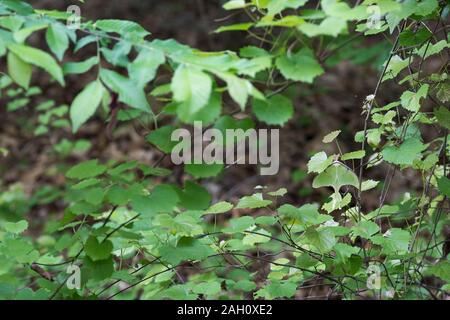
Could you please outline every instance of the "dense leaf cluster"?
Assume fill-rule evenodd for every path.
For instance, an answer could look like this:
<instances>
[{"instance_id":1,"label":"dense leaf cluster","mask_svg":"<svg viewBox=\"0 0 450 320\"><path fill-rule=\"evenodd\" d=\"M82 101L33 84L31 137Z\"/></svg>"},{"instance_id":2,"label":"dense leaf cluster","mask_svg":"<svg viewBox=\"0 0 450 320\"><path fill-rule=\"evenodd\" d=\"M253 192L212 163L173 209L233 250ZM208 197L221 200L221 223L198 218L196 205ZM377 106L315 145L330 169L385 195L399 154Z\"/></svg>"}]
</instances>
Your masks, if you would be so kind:
<instances>
[{"instance_id":1,"label":"dense leaf cluster","mask_svg":"<svg viewBox=\"0 0 450 320\"><path fill-rule=\"evenodd\" d=\"M224 5L225 10L241 10L248 14L249 22L222 26L216 32L247 32L255 40L238 52L203 52L171 40L150 40L151 34L135 22L119 20L82 21L78 30L67 27L67 12L36 10L24 1L4 0L0 2L0 57L7 67L0 81L1 93L8 98L7 111L12 112L28 105L31 96L43 94L32 77L38 67L56 82L52 85L64 87L68 79L87 73L91 79L68 105L58 106L51 100L36 107L40 114L35 134L43 135L52 130L70 127L75 133L95 116L114 122L143 121L153 127L145 140L167 155L174 148L169 136L175 129L199 121L221 130L256 127L254 119L268 125L283 126L294 114L293 102L286 90L293 85L309 86L331 66L344 59L360 64L371 62L381 66L379 82L362 106L361 131L353 134L360 148L344 152L339 148L340 131L333 131L322 139L336 153L314 150L307 166L309 174L314 176L312 188L327 190L327 198L321 203L310 203L299 206L276 204L288 190L260 188L235 204L225 201L215 203L199 179L225 174L222 165L185 165L184 170L191 178L180 185L169 183L172 172L157 165L151 167L132 161L104 163L92 158L65 171L66 185L64 191L44 190L29 200L18 185L0 193L0 299L100 298L183 299L212 298L263 299L294 298L299 289L310 284L328 285L330 293L347 299L370 298L390 299L443 298L449 290L450 268L443 231L448 224L450 182L448 178L450 145L447 134L450 126L448 63L449 47L448 26L449 2L434 0L379 0L351 1L325 0L313 5L306 0L231 0ZM66 208L61 219L47 221L39 239L25 232L33 222L25 219L31 205L64 201ZM395 203L385 203L390 184L399 172L412 172L420 178L421 190L404 190ZM403 95L381 106L376 99L384 83L397 83L404 87ZM90 147L90 141L64 139L53 147L62 157ZM81 269L80 288L69 288L67 267L75 265ZM70 52L73 56L90 46L96 49L96 54L82 61L68 61L63 58ZM48 48L35 48L27 41L32 34L44 34ZM365 199L369 192L379 192L379 207L370 211ZM371 180L371 168L384 166L387 175L383 181ZM373 266L378 267L379 286L370 288ZM248 115L238 120L223 101ZM368 49L359 40L372 37L380 42ZM434 71L424 67L431 59L440 66ZM225 223L217 223L217 215L226 216ZM165 82L156 81L158 75L164 75ZM267 271L260 272L259 266L268 265ZM110 112L115 104L122 106Z\"/></svg>"}]
</instances>

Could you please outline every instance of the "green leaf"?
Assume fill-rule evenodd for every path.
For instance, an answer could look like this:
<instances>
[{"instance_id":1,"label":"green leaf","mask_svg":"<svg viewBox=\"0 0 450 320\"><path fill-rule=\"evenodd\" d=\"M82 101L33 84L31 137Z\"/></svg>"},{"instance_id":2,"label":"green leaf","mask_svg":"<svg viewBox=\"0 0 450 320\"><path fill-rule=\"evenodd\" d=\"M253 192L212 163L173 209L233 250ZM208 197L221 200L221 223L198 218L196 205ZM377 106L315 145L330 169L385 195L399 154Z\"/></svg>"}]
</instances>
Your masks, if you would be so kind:
<instances>
[{"instance_id":1,"label":"green leaf","mask_svg":"<svg viewBox=\"0 0 450 320\"><path fill-rule=\"evenodd\" d=\"M257 193L251 196L246 196L241 199L236 207L238 209L254 209L261 208L269 206L272 202L271 200L264 200L261 193Z\"/></svg>"},{"instance_id":2,"label":"green leaf","mask_svg":"<svg viewBox=\"0 0 450 320\"><path fill-rule=\"evenodd\" d=\"M374 244L381 245L384 253L397 253L401 254L403 253L407 253L409 249L409 243L411 236L408 231L397 228L393 228L389 230L383 235L373 236L371 240Z\"/></svg>"},{"instance_id":3,"label":"green leaf","mask_svg":"<svg viewBox=\"0 0 450 320\"><path fill-rule=\"evenodd\" d=\"M253 281L247 280L240 280L234 285L233 289L236 290L241 290L245 292L249 292L255 290L257 286L256 285Z\"/></svg>"},{"instance_id":4,"label":"green leaf","mask_svg":"<svg viewBox=\"0 0 450 320\"><path fill-rule=\"evenodd\" d=\"M104 260L94 261L87 256L83 260L83 266L81 271L82 279L86 281L91 280L99 281L110 278L114 272L114 261L112 256Z\"/></svg>"},{"instance_id":5,"label":"green leaf","mask_svg":"<svg viewBox=\"0 0 450 320\"><path fill-rule=\"evenodd\" d=\"M267 51L262 48L254 46L247 46L240 49L240 56L244 57L245 58L249 58L266 57L271 55L267 52Z\"/></svg>"},{"instance_id":6,"label":"green leaf","mask_svg":"<svg viewBox=\"0 0 450 320\"><path fill-rule=\"evenodd\" d=\"M127 38L138 39L142 39L151 33L135 22L131 21L124 20L110 19L105 19L96 21L95 26L102 30L106 32L115 33L119 34Z\"/></svg>"},{"instance_id":7,"label":"green leaf","mask_svg":"<svg viewBox=\"0 0 450 320\"><path fill-rule=\"evenodd\" d=\"M326 153L322 151L318 153L317 153L311 157L311 158L307 165L308 169L308 173L317 172L315 173L320 173L322 172L331 165L333 161L333 157L328 157Z\"/></svg>"},{"instance_id":8,"label":"green leaf","mask_svg":"<svg viewBox=\"0 0 450 320\"><path fill-rule=\"evenodd\" d=\"M434 276L439 278L448 283L450 283L450 261L446 260L442 260L444 261L440 261L436 264L430 267L425 271L425 275Z\"/></svg>"},{"instance_id":9,"label":"green leaf","mask_svg":"<svg viewBox=\"0 0 450 320\"><path fill-rule=\"evenodd\" d=\"M100 205L103 201L104 196L104 192L103 188L99 187L95 188L93 188L85 190L85 195L84 200L89 203L95 206Z\"/></svg>"},{"instance_id":10,"label":"green leaf","mask_svg":"<svg viewBox=\"0 0 450 320\"><path fill-rule=\"evenodd\" d=\"M299 81L308 83L312 83L315 78L320 75L324 73L324 70L314 57L312 51L305 48L295 53L287 53L283 55L276 60L276 64L278 68L284 77L289 80Z\"/></svg>"},{"instance_id":11,"label":"green leaf","mask_svg":"<svg viewBox=\"0 0 450 320\"><path fill-rule=\"evenodd\" d=\"M198 284L197 284L193 287L192 291L197 294L202 294L207 296L211 296L216 295L221 292L221 286L219 282L214 281L207 281L209 282L205 282Z\"/></svg>"},{"instance_id":12,"label":"green leaf","mask_svg":"<svg viewBox=\"0 0 450 320\"><path fill-rule=\"evenodd\" d=\"M102 181L100 179L92 178L90 179L88 179L81 181L78 183L70 187L73 189L76 190L80 190L97 185Z\"/></svg>"},{"instance_id":13,"label":"green leaf","mask_svg":"<svg viewBox=\"0 0 450 320\"><path fill-rule=\"evenodd\" d=\"M383 79L383 81L384 81L395 78L403 69L407 67L409 63L409 59L403 59L399 56L398 55L394 55L389 62L389 64L386 70L386 73Z\"/></svg>"},{"instance_id":14,"label":"green leaf","mask_svg":"<svg viewBox=\"0 0 450 320\"><path fill-rule=\"evenodd\" d=\"M113 249L113 245L111 241L107 240L100 243L96 237L92 236L90 236L86 242L85 247L84 247L87 255L94 261L104 260L109 258Z\"/></svg>"},{"instance_id":15,"label":"green leaf","mask_svg":"<svg viewBox=\"0 0 450 320\"><path fill-rule=\"evenodd\" d=\"M202 260L215 253L209 246L205 244L201 241L196 239L187 237L182 237L178 242L176 246L169 245L165 245L160 248L160 253L164 260L172 264L172 265L176 265L183 261L193 261Z\"/></svg>"},{"instance_id":16,"label":"green leaf","mask_svg":"<svg viewBox=\"0 0 450 320\"><path fill-rule=\"evenodd\" d=\"M269 1L267 8L268 10L268 14L273 16L288 8L292 9L296 9L305 4L308 0L271 0L273 1Z\"/></svg>"},{"instance_id":17,"label":"green leaf","mask_svg":"<svg viewBox=\"0 0 450 320\"><path fill-rule=\"evenodd\" d=\"M131 79L135 81L139 87L145 87L148 83L154 79L159 66L165 63L165 57L164 53L158 50L154 50L148 51L143 49L132 63L128 65L128 71Z\"/></svg>"},{"instance_id":18,"label":"green leaf","mask_svg":"<svg viewBox=\"0 0 450 320\"><path fill-rule=\"evenodd\" d=\"M171 138L172 133L176 130L176 127L169 125L167 125L159 128L151 132L146 138L146 140L154 145L159 149L165 153L169 154L172 150L178 143L177 141L172 141Z\"/></svg>"},{"instance_id":19,"label":"green leaf","mask_svg":"<svg viewBox=\"0 0 450 320\"><path fill-rule=\"evenodd\" d=\"M185 167L185 171L193 176L197 178L208 178L217 176L223 169L225 165L218 163L213 163L211 164L186 164Z\"/></svg>"},{"instance_id":20,"label":"green leaf","mask_svg":"<svg viewBox=\"0 0 450 320\"><path fill-rule=\"evenodd\" d=\"M68 36L66 32L66 27L63 25L58 23L56 24L51 24L46 33L46 40L51 50L57 57L61 61L65 53L69 46L69 41Z\"/></svg>"},{"instance_id":21,"label":"green leaf","mask_svg":"<svg viewBox=\"0 0 450 320\"><path fill-rule=\"evenodd\" d=\"M239 24L235 24L224 26L222 26L216 29L214 32L217 33L232 31L246 31L252 27L253 25L253 23L237 23Z\"/></svg>"},{"instance_id":22,"label":"green leaf","mask_svg":"<svg viewBox=\"0 0 450 320\"><path fill-rule=\"evenodd\" d=\"M79 39L75 46L74 51L74 53L76 53L83 48L88 45L97 41L98 37L93 35L89 35L80 39Z\"/></svg>"},{"instance_id":23,"label":"green leaf","mask_svg":"<svg viewBox=\"0 0 450 320\"><path fill-rule=\"evenodd\" d=\"M443 195L445 195L450 198L450 179L446 177L442 177L437 181L439 190Z\"/></svg>"},{"instance_id":24,"label":"green leaf","mask_svg":"<svg viewBox=\"0 0 450 320\"><path fill-rule=\"evenodd\" d=\"M317 248L320 252L325 253L331 251L336 243L335 235L328 229L324 229L318 230L313 227L306 229L305 236L309 244L310 244Z\"/></svg>"},{"instance_id":25,"label":"green leaf","mask_svg":"<svg viewBox=\"0 0 450 320\"><path fill-rule=\"evenodd\" d=\"M316 37L322 35L336 37L347 30L347 22L343 19L336 17L328 17L322 20L320 24L316 24L307 22L298 25L297 29L307 36L311 38Z\"/></svg>"},{"instance_id":26,"label":"green leaf","mask_svg":"<svg viewBox=\"0 0 450 320\"><path fill-rule=\"evenodd\" d=\"M208 103L212 90L212 81L210 76L198 69L192 67L188 67L184 65L180 65L177 69L172 79L171 87L173 94L174 100L184 104L188 113L193 114L199 111Z\"/></svg>"},{"instance_id":27,"label":"green leaf","mask_svg":"<svg viewBox=\"0 0 450 320\"><path fill-rule=\"evenodd\" d=\"M280 215L286 217L298 220L302 225L317 225L332 219L331 216L319 214L318 208L318 204L305 204L298 208L289 204L283 205L277 210Z\"/></svg>"},{"instance_id":28,"label":"green leaf","mask_svg":"<svg viewBox=\"0 0 450 320\"><path fill-rule=\"evenodd\" d=\"M4 225L4 229L8 232L15 234L19 234L23 233L27 228L28 230L28 223L26 220L22 220L20 221L15 223L11 222L5 222Z\"/></svg>"},{"instance_id":29,"label":"green leaf","mask_svg":"<svg viewBox=\"0 0 450 320\"><path fill-rule=\"evenodd\" d=\"M141 214L146 217L150 217L156 214L161 213L171 213L180 201L180 197L178 193L176 188L171 185L165 184L160 184L154 188L149 196L137 196L133 198L132 203L133 209L137 212Z\"/></svg>"},{"instance_id":30,"label":"green leaf","mask_svg":"<svg viewBox=\"0 0 450 320\"><path fill-rule=\"evenodd\" d=\"M426 28L421 28L420 30L414 31L410 29L408 29L402 32L399 36L399 41L400 45L407 47L416 46L416 45L420 45L430 38L433 34Z\"/></svg>"},{"instance_id":31,"label":"green leaf","mask_svg":"<svg viewBox=\"0 0 450 320\"><path fill-rule=\"evenodd\" d=\"M15 15L11 15L6 17L2 17L0 20L0 26L11 31L16 32L22 27L25 21L26 20L22 17Z\"/></svg>"},{"instance_id":32,"label":"green leaf","mask_svg":"<svg viewBox=\"0 0 450 320\"><path fill-rule=\"evenodd\" d=\"M107 192L107 197L110 203L114 205L120 206L124 206L125 205L129 202L130 198L128 192L127 194L127 190L121 187L117 186L112 186Z\"/></svg>"},{"instance_id":33,"label":"green leaf","mask_svg":"<svg viewBox=\"0 0 450 320\"><path fill-rule=\"evenodd\" d=\"M256 74L268 69L272 66L272 58L269 56L261 56L263 57L259 57L251 59L243 59L239 60L236 64L236 68L239 75L250 76L248 77L255 78Z\"/></svg>"},{"instance_id":34,"label":"green leaf","mask_svg":"<svg viewBox=\"0 0 450 320\"><path fill-rule=\"evenodd\" d=\"M81 163L73 167L66 173L66 177L72 179L76 179L80 180L88 178L92 178L98 176L102 174L107 170L106 166L98 164L98 160L90 160Z\"/></svg>"},{"instance_id":35,"label":"green leaf","mask_svg":"<svg viewBox=\"0 0 450 320\"><path fill-rule=\"evenodd\" d=\"M247 216L241 216L243 217L235 218L229 220L229 227L223 229L222 231L226 233L241 233L251 227L255 225L255 219L254 221L253 217Z\"/></svg>"},{"instance_id":36,"label":"green leaf","mask_svg":"<svg viewBox=\"0 0 450 320\"><path fill-rule=\"evenodd\" d=\"M223 8L226 10L232 10L245 8L247 5L245 1L246 0L231 0L227 2L223 5Z\"/></svg>"},{"instance_id":37,"label":"green leaf","mask_svg":"<svg viewBox=\"0 0 450 320\"><path fill-rule=\"evenodd\" d=\"M119 100L124 103L132 107L143 111L147 113L151 113L151 110L145 94L142 88L139 88L134 81L111 70L102 69L100 73L101 81L113 91L119 94Z\"/></svg>"},{"instance_id":38,"label":"green leaf","mask_svg":"<svg viewBox=\"0 0 450 320\"><path fill-rule=\"evenodd\" d=\"M336 192L331 195L331 200L323 205L322 208L328 212L326 213L330 213L338 209L341 209L345 207L350 203L352 198L350 193L347 193L343 198L339 192L336 193Z\"/></svg>"},{"instance_id":39,"label":"green leaf","mask_svg":"<svg viewBox=\"0 0 450 320\"><path fill-rule=\"evenodd\" d=\"M400 146L393 146L385 147L382 151L383 159L388 162L393 164L400 165L412 165L414 160L422 157L421 152L427 147L417 138L409 138L404 141Z\"/></svg>"},{"instance_id":40,"label":"green leaf","mask_svg":"<svg viewBox=\"0 0 450 320\"><path fill-rule=\"evenodd\" d=\"M155 167L157 168L149 167L141 165L140 168L140 169L145 176L150 176L161 177L165 177L169 176L172 172L171 170L165 168Z\"/></svg>"},{"instance_id":41,"label":"green leaf","mask_svg":"<svg viewBox=\"0 0 450 320\"><path fill-rule=\"evenodd\" d=\"M450 130L450 111L445 107L440 106L439 109L435 109L434 111L434 115L435 115L440 125L441 125L445 128Z\"/></svg>"},{"instance_id":42,"label":"green leaf","mask_svg":"<svg viewBox=\"0 0 450 320\"><path fill-rule=\"evenodd\" d=\"M4 246L2 251L11 259L20 263L31 263L35 261L39 258L39 253L34 249L32 245L23 239L19 238L14 239L10 238L6 238L5 240L2 240Z\"/></svg>"},{"instance_id":43,"label":"green leaf","mask_svg":"<svg viewBox=\"0 0 450 320\"><path fill-rule=\"evenodd\" d=\"M225 201L223 201L215 204L205 211L205 214L218 214L225 213L233 209L234 205L230 203Z\"/></svg>"},{"instance_id":44,"label":"green leaf","mask_svg":"<svg viewBox=\"0 0 450 320\"><path fill-rule=\"evenodd\" d=\"M24 28L18 31L14 32L13 36L15 41L22 44L26 41L29 36L35 32L46 28L48 27L48 23L37 23L29 27Z\"/></svg>"},{"instance_id":45,"label":"green leaf","mask_svg":"<svg viewBox=\"0 0 450 320\"><path fill-rule=\"evenodd\" d=\"M260 100L253 100L253 110L258 120L262 121L270 125L283 125L292 118L294 110L291 100L282 95L275 95L270 98L264 101Z\"/></svg>"},{"instance_id":46,"label":"green leaf","mask_svg":"<svg viewBox=\"0 0 450 320\"><path fill-rule=\"evenodd\" d=\"M108 174L112 176L119 176L123 173L134 169L136 168L138 164L137 161L130 161L128 162L127 162L120 164L112 169L108 170Z\"/></svg>"},{"instance_id":47,"label":"green leaf","mask_svg":"<svg viewBox=\"0 0 450 320\"><path fill-rule=\"evenodd\" d=\"M91 68L99 63L99 60L97 56L94 56L84 61L78 62L69 62L64 64L63 67L63 72L65 75L70 74L80 74L85 73L91 69Z\"/></svg>"},{"instance_id":48,"label":"green leaf","mask_svg":"<svg viewBox=\"0 0 450 320\"><path fill-rule=\"evenodd\" d=\"M297 289L297 285L295 283L287 281L272 281L272 282L256 292L255 297L259 299L259 297L270 300L280 298L287 297L285 298L290 298L295 295Z\"/></svg>"},{"instance_id":49,"label":"green leaf","mask_svg":"<svg viewBox=\"0 0 450 320\"><path fill-rule=\"evenodd\" d=\"M297 257L295 265L301 268L309 268L314 266L317 265L318 261L312 257L307 253L302 253Z\"/></svg>"},{"instance_id":50,"label":"green leaf","mask_svg":"<svg viewBox=\"0 0 450 320\"><path fill-rule=\"evenodd\" d=\"M358 178L355 173L343 165L339 163L335 163L322 172L316 177L313 182L313 188L318 188L328 186L333 187L335 193L338 193L341 187L345 185L350 185L359 188L359 183Z\"/></svg>"},{"instance_id":51,"label":"green leaf","mask_svg":"<svg viewBox=\"0 0 450 320\"><path fill-rule=\"evenodd\" d=\"M372 189L376 187L379 183L379 181L371 180L367 180L362 182L361 191L367 191Z\"/></svg>"},{"instance_id":52,"label":"green leaf","mask_svg":"<svg viewBox=\"0 0 450 320\"><path fill-rule=\"evenodd\" d=\"M338 1L324 1L322 4L322 8L327 15L333 17L338 17L347 20L353 20L364 19L368 17L368 13L365 6L356 6L352 9L347 3Z\"/></svg>"},{"instance_id":53,"label":"green leaf","mask_svg":"<svg viewBox=\"0 0 450 320\"><path fill-rule=\"evenodd\" d=\"M211 196L205 188L191 181L187 181L185 185L185 189L179 194L181 206L189 210L203 210L209 207L211 200Z\"/></svg>"},{"instance_id":54,"label":"green leaf","mask_svg":"<svg viewBox=\"0 0 450 320\"><path fill-rule=\"evenodd\" d=\"M402 107L412 112L418 112L420 109L420 100L427 97L429 86L430 85L426 84L421 86L419 90L416 92L406 91L402 94L401 99L401 103Z\"/></svg>"},{"instance_id":55,"label":"green leaf","mask_svg":"<svg viewBox=\"0 0 450 320\"><path fill-rule=\"evenodd\" d=\"M246 80L240 78L233 75L230 75L225 78L225 80L227 83L228 91L233 100L240 106L241 110L245 110L246 105L251 88L251 83Z\"/></svg>"},{"instance_id":56,"label":"green leaf","mask_svg":"<svg viewBox=\"0 0 450 320\"><path fill-rule=\"evenodd\" d=\"M418 55L421 58L426 59L432 55L440 53L443 49L448 48L450 47L450 45L447 40L441 40L437 42L432 44L426 43L419 49L414 50L414 54Z\"/></svg>"},{"instance_id":57,"label":"green leaf","mask_svg":"<svg viewBox=\"0 0 450 320\"><path fill-rule=\"evenodd\" d=\"M300 17L296 15L288 15L278 19L274 20L273 17L267 16L267 18L264 18L260 20L261 21L256 24L257 27L281 27L292 28L300 25L304 23L304 20Z\"/></svg>"},{"instance_id":58,"label":"green leaf","mask_svg":"<svg viewBox=\"0 0 450 320\"><path fill-rule=\"evenodd\" d=\"M322 141L324 143L330 143L334 141L339 135L341 132L341 130L337 130L330 133L325 136Z\"/></svg>"},{"instance_id":59,"label":"green leaf","mask_svg":"<svg viewBox=\"0 0 450 320\"><path fill-rule=\"evenodd\" d=\"M192 114L187 108L185 104L180 104L177 109L177 114L179 118L182 122L192 124L196 121L201 121L204 126L210 125L212 123L220 116L222 109L222 98L220 93L214 92L210 95L210 99L206 106L197 112Z\"/></svg>"},{"instance_id":60,"label":"green leaf","mask_svg":"<svg viewBox=\"0 0 450 320\"><path fill-rule=\"evenodd\" d=\"M114 45L112 49L106 47L102 47L100 50L106 60L111 64L115 66L125 67L130 64L128 57L131 51L132 47L131 43L127 41L121 40Z\"/></svg>"},{"instance_id":61,"label":"green leaf","mask_svg":"<svg viewBox=\"0 0 450 320\"><path fill-rule=\"evenodd\" d=\"M80 127L91 117L93 116L101 102L104 94L105 90L101 82L97 80L92 82L85 87L75 98L70 108L70 117L72 122L73 128L73 133L77 132Z\"/></svg>"},{"instance_id":62,"label":"green leaf","mask_svg":"<svg viewBox=\"0 0 450 320\"><path fill-rule=\"evenodd\" d=\"M281 188L275 191L269 192L268 191L268 195L276 197L281 197L287 194L288 192L289 191L285 188Z\"/></svg>"},{"instance_id":63,"label":"green leaf","mask_svg":"<svg viewBox=\"0 0 450 320\"><path fill-rule=\"evenodd\" d=\"M271 234L267 231L263 229L259 229L254 232L256 232L260 234L250 233L246 234L242 240L243 245L255 246L255 244L266 243L270 241Z\"/></svg>"},{"instance_id":64,"label":"green leaf","mask_svg":"<svg viewBox=\"0 0 450 320\"><path fill-rule=\"evenodd\" d=\"M343 243L338 243L334 246L334 250L336 253L336 255L340 261L345 262L353 255L357 255L360 249L360 248L351 246Z\"/></svg>"},{"instance_id":65,"label":"green leaf","mask_svg":"<svg viewBox=\"0 0 450 320\"><path fill-rule=\"evenodd\" d=\"M354 236L359 236L366 239L370 239L372 235L380 231L380 230L379 226L375 223L371 221L361 221L356 225L352 227L352 231Z\"/></svg>"},{"instance_id":66,"label":"green leaf","mask_svg":"<svg viewBox=\"0 0 450 320\"><path fill-rule=\"evenodd\" d=\"M32 72L32 66L23 60L18 56L12 52L8 52L7 58L8 74L17 84L26 89L28 89L31 80Z\"/></svg>"},{"instance_id":67,"label":"green leaf","mask_svg":"<svg viewBox=\"0 0 450 320\"><path fill-rule=\"evenodd\" d=\"M359 151L355 151L343 154L341 158L341 160L345 161L355 159L361 159L365 157L365 150L357 150Z\"/></svg>"},{"instance_id":68,"label":"green leaf","mask_svg":"<svg viewBox=\"0 0 450 320\"><path fill-rule=\"evenodd\" d=\"M29 15L34 13L34 10L32 6L26 2L14 0L2 0L2 5L4 4L8 8L20 15Z\"/></svg>"},{"instance_id":69,"label":"green leaf","mask_svg":"<svg viewBox=\"0 0 450 320\"><path fill-rule=\"evenodd\" d=\"M28 63L32 64L45 70L51 75L63 86L65 85L63 73L61 68L51 56L45 52L39 49L34 48L24 45L11 43L7 45L8 49L18 56L23 60Z\"/></svg>"},{"instance_id":70,"label":"green leaf","mask_svg":"<svg viewBox=\"0 0 450 320\"><path fill-rule=\"evenodd\" d=\"M416 4L415 13L416 14L420 16L426 16L432 13L437 9L439 8L439 4L438 0L423 0Z\"/></svg>"}]
</instances>

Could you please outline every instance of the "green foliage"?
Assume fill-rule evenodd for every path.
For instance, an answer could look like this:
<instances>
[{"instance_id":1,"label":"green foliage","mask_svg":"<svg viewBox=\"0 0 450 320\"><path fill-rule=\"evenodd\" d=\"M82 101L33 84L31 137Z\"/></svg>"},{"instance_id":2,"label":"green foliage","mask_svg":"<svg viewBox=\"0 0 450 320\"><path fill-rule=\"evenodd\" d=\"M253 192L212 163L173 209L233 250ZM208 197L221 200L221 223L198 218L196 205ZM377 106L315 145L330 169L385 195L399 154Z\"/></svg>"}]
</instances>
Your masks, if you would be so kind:
<instances>
[{"instance_id":1,"label":"green foliage","mask_svg":"<svg viewBox=\"0 0 450 320\"><path fill-rule=\"evenodd\" d=\"M177 168L189 174L186 181L166 168L130 161L121 163L94 159L69 165L63 159L90 147L90 141L63 139L54 145L54 151L63 158L54 170L65 174L66 184L28 197L18 184L0 191L0 299L89 299L136 298L152 299L243 298L268 299L293 298L301 287L316 279L344 298L443 298L449 285L449 261L444 253L448 240L443 234L448 225L449 169L449 85L447 64L439 68L426 69L423 65L436 57L448 57L449 39L432 27L448 19L449 4L444 1L360 1L355 5L336 0L319 1L311 11L310 0L231 0L223 5L224 10L246 11L252 21L220 27L216 32L246 32L254 39L237 53L229 51L205 52L188 47L173 40L149 39L152 34L135 22L112 19L82 22L79 32L66 27L66 12L36 10L25 1L0 1L0 58L6 61L8 74L0 78L0 97L9 99L6 109L9 113L29 106L31 96L42 94L37 87L32 87L34 67L42 68L63 87L69 77L77 80L81 74L92 75L68 107L47 100L35 108L39 114L34 134L42 135L56 128L78 132L95 115L108 120L112 136L117 123L136 120L152 126L145 138L155 152L170 153L175 145L170 138L172 131L200 120L219 130L256 127L252 119L268 125L283 126L297 114L287 87L295 85L300 91L313 90L316 79L324 74L330 66L345 59L364 64L376 56L381 56L379 86L362 104L361 132L354 133L356 149L343 153L338 142L350 136L344 129L331 132L323 140L325 150L305 150L313 155L307 165L293 174L294 183L305 183L309 174L313 175L314 202L298 206L277 203L289 192L284 188L267 193L264 187L235 201L213 197L201 180L227 174L223 164L195 164ZM33 206L53 202L63 203L65 210L41 226L27 216ZM412 176L415 182L400 194L389 195L390 184L399 175ZM81 267L81 288L63 286L67 279L66 266ZM66 55L74 56L89 45L97 47L97 53L83 61L61 63ZM380 265L381 288L372 289L367 286L372 262ZM379 91L394 84L403 91L382 106ZM30 35L44 34L49 50L33 47ZM370 5L377 5L381 15L378 27L371 27ZM369 57L358 38L378 43ZM372 168L387 171L383 181L373 180ZM439 279L430 290L423 276ZM377 195L378 203L366 201L369 192ZM386 57L386 37L394 44ZM234 118L236 108L247 117ZM164 71L163 84L154 81ZM0 147L0 158L9 151ZM199 271L185 273L186 267ZM271 269L260 267L265 262Z\"/></svg>"}]
</instances>

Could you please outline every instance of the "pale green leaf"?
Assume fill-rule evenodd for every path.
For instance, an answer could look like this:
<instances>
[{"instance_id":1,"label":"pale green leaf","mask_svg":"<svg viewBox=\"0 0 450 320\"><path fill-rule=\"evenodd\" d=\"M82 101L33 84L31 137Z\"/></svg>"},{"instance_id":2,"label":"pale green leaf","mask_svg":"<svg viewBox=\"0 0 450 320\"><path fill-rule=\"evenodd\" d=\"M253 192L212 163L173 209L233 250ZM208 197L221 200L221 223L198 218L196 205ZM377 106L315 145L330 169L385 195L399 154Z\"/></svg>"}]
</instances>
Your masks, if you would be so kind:
<instances>
[{"instance_id":1,"label":"pale green leaf","mask_svg":"<svg viewBox=\"0 0 450 320\"><path fill-rule=\"evenodd\" d=\"M28 223L26 220L22 220L20 221L15 223L13 222L5 222L4 225L4 229L8 232L16 234L20 234L24 232L27 228L28 230Z\"/></svg>"},{"instance_id":2,"label":"pale green leaf","mask_svg":"<svg viewBox=\"0 0 450 320\"><path fill-rule=\"evenodd\" d=\"M146 50L142 50L137 57L132 63L128 65L128 71L131 79L135 81L139 87L144 87L148 83L153 80L160 65L164 64L165 60L165 56L162 51L156 50L152 50L150 51Z\"/></svg>"},{"instance_id":3,"label":"pale green leaf","mask_svg":"<svg viewBox=\"0 0 450 320\"><path fill-rule=\"evenodd\" d=\"M51 75L63 86L65 85L63 73L61 68L51 56L47 53L39 49L34 48L24 45L10 43L12 44L8 44L8 49L18 56L23 60L28 63L35 65L47 71Z\"/></svg>"},{"instance_id":4,"label":"pale green leaf","mask_svg":"<svg viewBox=\"0 0 450 320\"><path fill-rule=\"evenodd\" d=\"M180 65L177 69L172 79L171 87L175 101L185 104L187 109L190 114L194 114L203 108L208 103L212 90L212 82L211 77L202 71L196 68L188 67L184 65Z\"/></svg>"},{"instance_id":5,"label":"pale green leaf","mask_svg":"<svg viewBox=\"0 0 450 320\"><path fill-rule=\"evenodd\" d=\"M325 136L322 141L324 143L330 143L334 141L339 135L341 132L341 130L337 130L330 133Z\"/></svg>"},{"instance_id":6,"label":"pale green leaf","mask_svg":"<svg viewBox=\"0 0 450 320\"><path fill-rule=\"evenodd\" d=\"M61 61L65 53L69 46L69 41L68 36L66 32L66 27L63 25L58 23L56 24L51 24L46 33L46 40L51 50L55 55Z\"/></svg>"},{"instance_id":7,"label":"pale green leaf","mask_svg":"<svg viewBox=\"0 0 450 320\"><path fill-rule=\"evenodd\" d=\"M355 151L343 154L341 158L343 161L357 159L361 159L365 157L365 151L363 150L357 150L359 151Z\"/></svg>"},{"instance_id":8,"label":"pale green leaf","mask_svg":"<svg viewBox=\"0 0 450 320\"><path fill-rule=\"evenodd\" d=\"M63 72L65 75L70 74L80 74L85 73L91 69L91 68L99 63L99 60L97 56L94 56L84 61L78 62L69 62L64 64L63 67Z\"/></svg>"},{"instance_id":9,"label":"pale green leaf","mask_svg":"<svg viewBox=\"0 0 450 320\"><path fill-rule=\"evenodd\" d=\"M421 86L419 90L416 92L406 91L402 94L401 99L401 103L402 107L412 112L418 112L420 108L420 100L426 98L429 88L429 86L430 85L426 84Z\"/></svg>"},{"instance_id":10,"label":"pale green leaf","mask_svg":"<svg viewBox=\"0 0 450 320\"><path fill-rule=\"evenodd\" d=\"M32 72L32 66L23 60L15 54L13 52L9 52L7 56L7 60L8 74L17 84L26 89L28 89L31 80Z\"/></svg>"},{"instance_id":11,"label":"pale green leaf","mask_svg":"<svg viewBox=\"0 0 450 320\"><path fill-rule=\"evenodd\" d=\"M103 86L100 81L93 81L84 88L75 98L70 108L70 116L72 123L73 128L73 132L77 132L81 125L83 125L89 118L93 116L101 102L104 94L105 90Z\"/></svg>"},{"instance_id":12,"label":"pale green leaf","mask_svg":"<svg viewBox=\"0 0 450 320\"><path fill-rule=\"evenodd\" d=\"M261 193L257 193L251 196L246 196L241 199L236 207L238 209L254 209L266 207L272 203L272 201L270 200L264 200Z\"/></svg>"},{"instance_id":13,"label":"pale green leaf","mask_svg":"<svg viewBox=\"0 0 450 320\"><path fill-rule=\"evenodd\" d=\"M100 74L101 78L105 85L115 92L119 94L119 100L124 103L132 107L143 111L151 114L151 110L145 94L142 88L139 88L137 84L132 80L112 70L102 69Z\"/></svg>"},{"instance_id":14,"label":"pale green leaf","mask_svg":"<svg viewBox=\"0 0 450 320\"><path fill-rule=\"evenodd\" d=\"M212 205L209 209L206 210L205 214L219 214L227 212L233 209L234 206L231 203L224 201Z\"/></svg>"},{"instance_id":15,"label":"pale green leaf","mask_svg":"<svg viewBox=\"0 0 450 320\"><path fill-rule=\"evenodd\" d=\"M98 176L102 174L107 170L106 166L98 164L98 160L90 160L81 163L73 167L66 173L66 177L70 178L71 179L76 179L80 180L88 178L92 178Z\"/></svg>"},{"instance_id":16,"label":"pale green leaf","mask_svg":"<svg viewBox=\"0 0 450 320\"><path fill-rule=\"evenodd\" d=\"M324 151L320 151L322 152L317 153L311 157L311 158L307 165L308 169L308 173L317 172L315 173L320 173L324 171L325 169L331 165L333 161L332 157L328 157L326 153Z\"/></svg>"}]
</instances>

